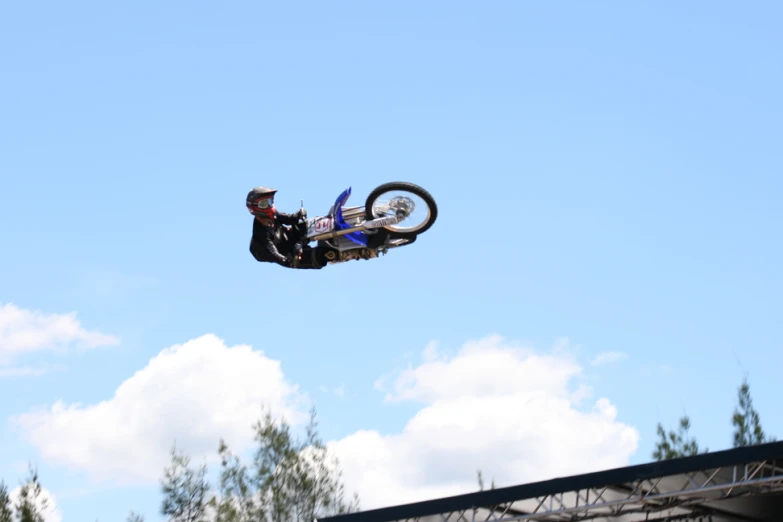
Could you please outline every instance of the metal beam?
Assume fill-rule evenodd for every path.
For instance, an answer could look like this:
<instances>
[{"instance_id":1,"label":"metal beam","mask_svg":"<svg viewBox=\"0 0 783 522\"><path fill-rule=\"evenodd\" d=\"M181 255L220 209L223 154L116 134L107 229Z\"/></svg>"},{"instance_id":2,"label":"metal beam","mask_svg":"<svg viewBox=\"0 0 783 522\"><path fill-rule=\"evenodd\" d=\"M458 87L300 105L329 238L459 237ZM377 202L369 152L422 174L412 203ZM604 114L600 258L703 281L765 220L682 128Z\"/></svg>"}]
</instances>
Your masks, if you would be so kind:
<instances>
[{"instance_id":1,"label":"metal beam","mask_svg":"<svg viewBox=\"0 0 783 522\"><path fill-rule=\"evenodd\" d=\"M459 517L468 522L500 522L520 520L539 522L571 522L602 518L602 522L633 522L683 514L712 514L715 522L750 520L755 502L752 498L738 499L743 496L758 497L783 517L783 441L750 446L649 463L486 490L345 514L319 517L313 522L455 522ZM738 500L715 507L709 503L730 498ZM758 495L770 492L779 499L762 500Z\"/></svg>"},{"instance_id":2,"label":"metal beam","mask_svg":"<svg viewBox=\"0 0 783 522\"><path fill-rule=\"evenodd\" d=\"M436 517L431 516L400 519L391 522L420 522L438 519L442 522L547 522L559 520L570 522L580 522L598 518L608 519L636 513L649 515L663 511L680 510L680 513L672 513L669 517L707 516L705 503L756 493L783 492L783 468L763 461L724 468L697 471L685 474L679 487L664 489L660 483L666 479L671 481L675 476L640 479L629 483L606 486L601 489L589 488L546 495L524 500L535 502L535 507L528 511L514 510L511 504L503 506L476 506L471 510L464 510L442 513ZM606 499L607 493L611 493L621 498ZM722 478L726 471L730 471L730 479ZM698 480L699 475L707 476L706 480ZM479 517L479 511L487 513Z\"/></svg>"}]
</instances>

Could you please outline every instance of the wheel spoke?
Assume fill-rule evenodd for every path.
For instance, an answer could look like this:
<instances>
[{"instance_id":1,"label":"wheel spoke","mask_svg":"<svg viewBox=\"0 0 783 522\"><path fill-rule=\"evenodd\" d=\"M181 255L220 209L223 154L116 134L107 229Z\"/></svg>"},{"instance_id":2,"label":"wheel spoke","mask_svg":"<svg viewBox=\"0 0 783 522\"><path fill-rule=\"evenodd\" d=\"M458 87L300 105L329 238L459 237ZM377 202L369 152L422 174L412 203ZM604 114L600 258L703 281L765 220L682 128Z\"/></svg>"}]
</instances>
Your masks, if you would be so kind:
<instances>
[{"instance_id":1,"label":"wheel spoke","mask_svg":"<svg viewBox=\"0 0 783 522\"><path fill-rule=\"evenodd\" d=\"M404 217L398 224L385 227L391 231L405 233L414 232L423 227L429 220L431 215L431 211L425 200L419 196L406 191L391 191L391 197L383 197L390 193L381 194L373 205L372 212L372 216L381 217L393 216L399 212ZM417 215L422 217L417 219Z\"/></svg>"}]
</instances>

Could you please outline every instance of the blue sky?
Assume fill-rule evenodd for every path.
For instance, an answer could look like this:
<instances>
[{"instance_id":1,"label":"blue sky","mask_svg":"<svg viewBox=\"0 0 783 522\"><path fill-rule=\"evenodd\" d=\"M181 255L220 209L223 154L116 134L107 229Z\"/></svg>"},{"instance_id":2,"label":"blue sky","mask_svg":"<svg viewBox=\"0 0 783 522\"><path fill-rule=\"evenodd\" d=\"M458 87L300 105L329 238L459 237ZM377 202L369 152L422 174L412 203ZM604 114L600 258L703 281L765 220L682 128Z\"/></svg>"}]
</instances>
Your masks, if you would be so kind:
<instances>
[{"instance_id":1,"label":"blue sky","mask_svg":"<svg viewBox=\"0 0 783 522\"><path fill-rule=\"evenodd\" d=\"M88 406L112 399L116 390L165 348L212 333L229 346L247 344L280 363L286 379L308 395L318 409L323 437L338 441L362 429L397 434L423 406L418 402L388 402L375 382L414 365L432 340L453 356L464 343L496 334L544 353L567 340L584 370L578 380L594 390L584 409L603 396L617 408L616 421L637 429L640 439L623 463L649 461L657 422L672 426L687 412L699 442L713 449L729 448L736 388L747 371L765 429L780 438L783 422L777 413L783 251L780 244L783 122L780 19L783 9L777 2L594 2L588 3L346 2L289 5L254 2L135 2L131 4L86 2L6 3L0 12L0 176L0 303L48 315L75 313L83 329L116 337L119 343L87 351L65 338L66 351L41 350L8 359L5 368L46 368L44 375L0 376L0 415L7 420L0 434L0 477L16 485L32 460L66 520L119 520L132 508L160 521L158 485L94 483L76 462L53 461L13 418L60 401ZM247 250L252 221L242 203L246 192L256 184L277 187L279 209L296 211L302 198L311 216L325 212L341 190L352 185L355 204L378 184L394 180L412 181L428 189L439 202L439 222L414 245L377 260L298 272L256 263ZM626 355L611 365L591 366L595 355L614 352Z\"/></svg>"}]
</instances>

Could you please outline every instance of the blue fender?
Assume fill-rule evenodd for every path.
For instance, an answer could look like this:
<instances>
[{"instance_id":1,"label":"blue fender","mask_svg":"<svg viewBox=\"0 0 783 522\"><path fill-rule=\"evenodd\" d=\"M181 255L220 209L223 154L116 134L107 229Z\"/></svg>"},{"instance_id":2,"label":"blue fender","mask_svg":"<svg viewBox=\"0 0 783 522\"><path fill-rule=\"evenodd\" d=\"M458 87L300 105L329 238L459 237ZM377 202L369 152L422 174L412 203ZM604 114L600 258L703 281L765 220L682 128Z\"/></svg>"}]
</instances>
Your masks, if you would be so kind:
<instances>
[{"instance_id":1,"label":"blue fender","mask_svg":"<svg viewBox=\"0 0 783 522\"><path fill-rule=\"evenodd\" d=\"M335 219L335 226L337 230L343 230L351 227L345 221L342 215L342 208L350 197L351 193L351 187L342 192L335 202L333 211ZM360 231L356 231L345 235L350 240L362 246L367 246L368 239L366 234Z\"/></svg>"}]
</instances>

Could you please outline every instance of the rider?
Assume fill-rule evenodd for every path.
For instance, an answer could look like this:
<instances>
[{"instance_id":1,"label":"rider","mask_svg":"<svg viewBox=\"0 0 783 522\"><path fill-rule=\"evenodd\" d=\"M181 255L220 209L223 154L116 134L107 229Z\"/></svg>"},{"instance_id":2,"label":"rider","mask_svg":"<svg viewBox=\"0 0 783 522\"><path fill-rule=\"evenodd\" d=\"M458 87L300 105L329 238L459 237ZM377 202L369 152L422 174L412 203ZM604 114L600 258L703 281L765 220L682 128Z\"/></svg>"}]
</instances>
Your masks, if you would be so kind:
<instances>
[{"instance_id":1,"label":"rider","mask_svg":"<svg viewBox=\"0 0 783 522\"><path fill-rule=\"evenodd\" d=\"M309 247L302 247L302 242L307 230L300 228L299 221L304 215L303 208L293 215L277 211L274 205L274 196L278 190L264 187L256 187L249 192L246 199L246 205L250 213L254 216L252 237L250 244L250 252L258 262L273 262L289 268L323 268L326 262L316 258L314 250ZM282 225L291 225L286 228Z\"/></svg>"}]
</instances>

